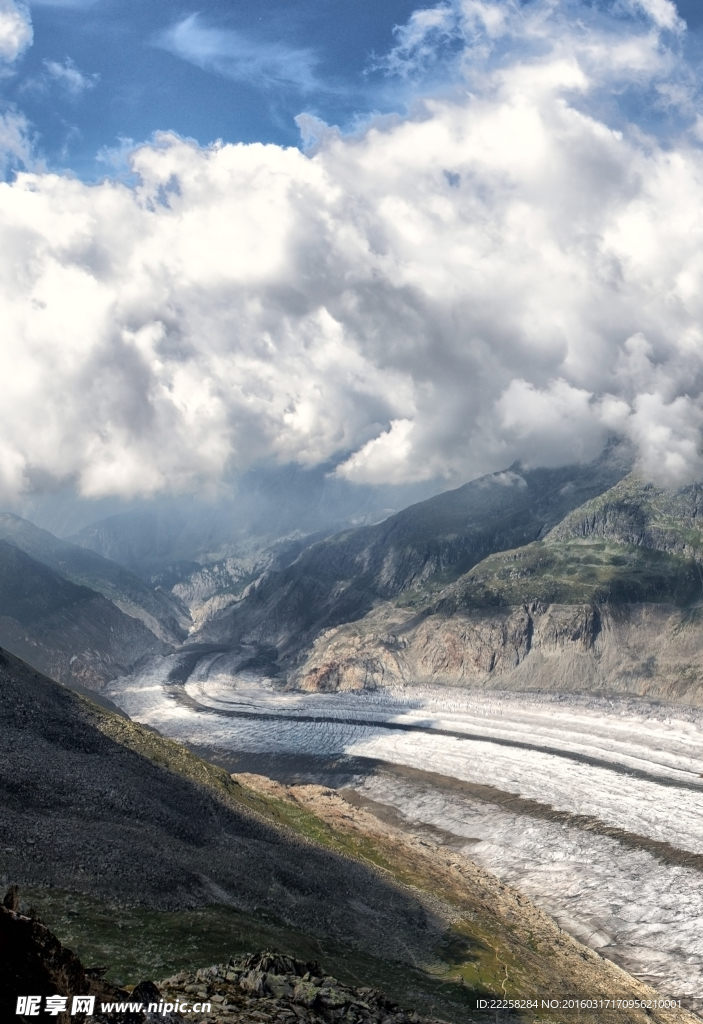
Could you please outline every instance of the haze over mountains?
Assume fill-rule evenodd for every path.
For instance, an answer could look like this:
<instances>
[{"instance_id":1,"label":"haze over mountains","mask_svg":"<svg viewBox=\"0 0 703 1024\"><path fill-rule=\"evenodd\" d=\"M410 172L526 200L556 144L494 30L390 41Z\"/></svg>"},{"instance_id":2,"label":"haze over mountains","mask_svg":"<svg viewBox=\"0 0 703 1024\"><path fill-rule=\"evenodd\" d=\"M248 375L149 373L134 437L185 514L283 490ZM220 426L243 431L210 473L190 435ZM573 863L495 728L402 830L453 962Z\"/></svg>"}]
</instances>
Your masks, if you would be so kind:
<instances>
[{"instance_id":1,"label":"haze over mountains","mask_svg":"<svg viewBox=\"0 0 703 1024\"><path fill-rule=\"evenodd\" d=\"M701 592L703 497L699 484L671 490L651 486L632 473L632 451L625 443L611 442L595 462L553 469L524 469L518 465L415 504L379 523L335 533L254 538L228 556L166 563L156 556L144 563L142 576L89 549L113 537L115 553L136 567L135 544L150 545L155 519L106 520L64 542L9 513L0 517L0 560L4 593L0 643L61 681L100 688L112 678L128 675L143 659L173 653L187 641L183 672L197 672L200 649L210 672L243 669L308 689L362 688L402 680L524 687L611 688L698 702L698 667L703 655L696 625Z\"/></svg>"},{"instance_id":2,"label":"haze over mountains","mask_svg":"<svg viewBox=\"0 0 703 1024\"><path fill-rule=\"evenodd\" d=\"M163 552L173 553L173 529L163 531L160 556L156 516L111 519L80 532L70 543L10 513L0 515L0 541L6 599L2 642L57 679L99 684L112 675L125 673L145 655L166 652L187 640L228 645L259 643L283 657L293 637L298 649L328 626L361 617L376 603L420 586L457 577L490 552L538 538L572 509L617 482L631 465L628 447L613 445L593 465L518 473L519 466L417 504L377 525L349 529L326 540L315 534L249 540L243 551L215 560L165 562ZM126 565L121 565L90 549L96 546L113 551ZM22 603L13 616L12 599L22 592Z\"/></svg>"},{"instance_id":3,"label":"haze over mountains","mask_svg":"<svg viewBox=\"0 0 703 1024\"><path fill-rule=\"evenodd\" d=\"M613 445L591 465L521 471L518 466L493 474L405 509L376 526L344 532L310 547L290 566L261 580L241 603L203 627L201 634L206 641L259 640L286 651L291 644L298 649L325 629L343 622L360 618L378 601L455 579L492 552L536 540L574 508L611 487L631 468L632 455L627 446Z\"/></svg>"},{"instance_id":4,"label":"haze over mountains","mask_svg":"<svg viewBox=\"0 0 703 1024\"><path fill-rule=\"evenodd\" d=\"M136 574L101 556L55 537L47 531L40 529L12 514L6 513L0 515L0 539L13 545L74 583L86 586L100 593L127 614L139 619L166 642L179 642L187 633L188 616L179 601L163 591L149 586Z\"/></svg>"},{"instance_id":5,"label":"haze over mountains","mask_svg":"<svg viewBox=\"0 0 703 1024\"><path fill-rule=\"evenodd\" d=\"M593 463L552 469L524 469L517 465L411 506L374 524L332 534L250 538L245 549L222 558L165 562L162 556L144 561L142 575L89 549L91 545L111 548L129 565L138 566L137 548L153 543L155 519L106 520L64 542L10 513L0 517L0 557L5 598L0 642L59 680L98 686L130 671L144 657L169 653L188 640L188 664L196 666L198 645L217 646L233 669L238 665L309 688L374 685L385 678L431 678L450 682L499 676L518 667L548 634L559 647L563 630L592 652L607 639L644 628L643 649L694 609L701 597L701 491L697 484L671 491L647 485L631 473L632 453L627 444L612 442ZM690 657L696 631L676 635L689 638L679 657ZM590 667L576 673L586 689ZM459 652L451 668L446 643ZM414 660L418 644L423 651L423 665ZM171 544L165 531L163 551Z\"/></svg>"}]
</instances>

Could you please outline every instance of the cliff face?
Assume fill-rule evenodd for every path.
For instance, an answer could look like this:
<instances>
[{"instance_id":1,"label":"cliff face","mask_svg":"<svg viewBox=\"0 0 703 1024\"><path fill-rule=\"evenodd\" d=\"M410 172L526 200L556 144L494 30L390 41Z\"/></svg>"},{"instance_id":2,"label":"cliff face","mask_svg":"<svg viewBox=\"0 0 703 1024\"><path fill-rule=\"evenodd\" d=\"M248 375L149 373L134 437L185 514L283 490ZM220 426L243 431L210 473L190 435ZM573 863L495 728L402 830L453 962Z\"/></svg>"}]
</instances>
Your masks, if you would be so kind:
<instances>
[{"instance_id":1,"label":"cliff face","mask_svg":"<svg viewBox=\"0 0 703 1024\"><path fill-rule=\"evenodd\" d=\"M636 475L630 474L608 491L571 512L548 535L547 541L566 541L572 539L603 539L622 544L662 551L699 561L703 558L703 484L693 484L674 491L656 487L639 479Z\"/></svg>"},{"instance_id":2,"label":"cliff face","mask_svg":"<svg viewBox=\"0 0 703 1024\"><path fill-rule=\"evenodd\" d=\"M384 605L361 621L328 631L316 641L309 656L291 675L291 684L308 691L348 690L419 683L504 689L624 693L696 705L703 703L703 633L700 609L684 610L664 604L612 605L550 605L536 603L500 608L469 609L450 616L438 614L417 617L408 611Z\"/></svg>"}]
</instances>

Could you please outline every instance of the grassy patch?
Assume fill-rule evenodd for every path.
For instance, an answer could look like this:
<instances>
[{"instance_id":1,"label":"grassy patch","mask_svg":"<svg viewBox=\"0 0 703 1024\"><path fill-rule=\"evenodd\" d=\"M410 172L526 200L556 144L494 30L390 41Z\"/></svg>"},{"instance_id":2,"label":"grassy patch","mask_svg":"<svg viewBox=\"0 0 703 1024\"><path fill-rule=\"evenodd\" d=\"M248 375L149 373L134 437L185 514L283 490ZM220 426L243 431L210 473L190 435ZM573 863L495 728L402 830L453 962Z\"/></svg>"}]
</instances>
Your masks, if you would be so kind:
<instances>
[{"instance_id":1,"label":"grassy patch","mask_svg":"<svg viewBox=\"0 0 703 1024\"><path fill-rule=\"evenodd\" d=\"M474 991L451 980L411 966L383 961L331 940L315 938L260 913L251 914L220 904L179 912L161 912L138 906L118 906L81 894L40 887L23 889L23 899L34 906L43 921L87 966L108 965L107 979L119 985L133 985L146 978L159 979L180 971L228 961L229 957L271 947L304 960L318 959L326 970L351 986L377 986L403 1005L415 1005L422 1013L435 1013L457 1024L465 1020L468 1006L475 996Z\"/></svg>"},{"instance_id":2,"label":"grassy patch","mask_svg":"<svg viewBox=\"0 0 703 1024\"><path fill-rule=\"evenodd\" d=\"M703 597L703 578L700 567L692 560L664 551L602 541L574 541L548 543L536 542L514 550L491 555L459 580L446 597L454 608L521 604L537 600L546 603L574 604L596 602L618 603L648 601L663 601L686 607Z\"/></svg>"}]
</instances>

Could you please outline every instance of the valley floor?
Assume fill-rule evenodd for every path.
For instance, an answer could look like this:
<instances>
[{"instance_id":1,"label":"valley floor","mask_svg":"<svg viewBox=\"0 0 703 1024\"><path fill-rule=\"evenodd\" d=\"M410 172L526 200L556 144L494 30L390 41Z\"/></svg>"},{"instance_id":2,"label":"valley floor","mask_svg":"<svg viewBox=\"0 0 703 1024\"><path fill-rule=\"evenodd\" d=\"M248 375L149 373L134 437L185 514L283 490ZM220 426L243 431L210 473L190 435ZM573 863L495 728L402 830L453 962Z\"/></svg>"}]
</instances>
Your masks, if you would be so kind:
<instances>
[{"instance_id":1,"label":"valley floor","mask_svg":"<svg viewBox=\"0 0 703 1024\"><path fill-rule=\"evenodd\" d=\"M266 761L310 766L305 779L314 782L315 764L334 757L352 766L343 781L346 797L419 837L427 834L467 856L527 895L571 934L665 994L681 998L696 1010L703 1007L703 794L703 710L653 703L634 698L482 692L424 686L361 693L309 694L284 691L254 677L232 675L221 658L204 659L187 682L169 682L178 659L154 658L136 677L118 680L104 693L136 720L245 770L248 760L259 772Z\"/></svg>"}]
</instances>

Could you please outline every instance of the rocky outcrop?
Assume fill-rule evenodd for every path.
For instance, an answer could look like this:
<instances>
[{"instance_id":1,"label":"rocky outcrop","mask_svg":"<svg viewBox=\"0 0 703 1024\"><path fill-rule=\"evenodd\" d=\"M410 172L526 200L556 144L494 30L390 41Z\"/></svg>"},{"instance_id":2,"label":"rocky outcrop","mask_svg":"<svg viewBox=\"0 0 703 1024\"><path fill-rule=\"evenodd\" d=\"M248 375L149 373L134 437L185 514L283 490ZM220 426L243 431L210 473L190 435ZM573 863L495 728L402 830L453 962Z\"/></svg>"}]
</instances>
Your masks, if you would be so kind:
<instances>
[{"instance_id":1,"label":"rocky outcrop","mask_svg":"<svg viewBox=\"0 0 703 1024\"><path fill-rule=\"evenodd\" d=\"M9 891L0 909L0 1011L4 1020L15 1019L17 995L77 995L88 993L89 985L80 961L41 923L32 917L20 913ZM67 1024L70 1018L68 1012L57 1017L61 1024Z\"/></svg>"},{"instance_id":2,"label":"rocky outcrop","mask_svg":"<svg viewBox=\"0 0 703 1024\"><path fill-rule=\"evenodd\" d=\"M106 968L85 968L78 957L59 940L31 911L24 913L15 904L16 887L11 887L0 909L0 1014L4 1020L28 1024L38 1016L46 1018L49 1011L45 1009L47 998L59 996L65 1009L50 1013L50 1018L60 1024L89 1020L97 1024L146 1024L157 1020L164 1024L181 1024L183 1018L175 1013L153 1014L146 1012L149 1003L161 998L158 989L149 981L143 982L132 991L123 990L103 981L102 976ZM73 1012L73 999L77 996L92 996L94 1011L88 1016ZM144 1004L145 1012L102 1009L105 1005L116 1003ZM17 997L39 996L40 1005L23 1014Z\"/></svg>"},{"instance_id":3,"label":"rocky outcrop","mask_svg":"<svg viewBox=\"0 0 703 1024\"><path fill-rule=\"evenodd\" d=\"M198 999L211 1001L218 1024L242 1024L249 1021L280 1021L287 1010L290 1021L300 1021L309 1024L329 1024L333 1021L343 1020L352 1024L375 1024L381 1020L389 1024L431 1024L430 1018L419 1016L415 1011L404 1009L375 989L368 987L353 988L326 974L317 961L305 962L277 952L267 951L248 956L229 959L228 963L201 969L196 972L182 972L159 984L164 998L172 1003Z\"/></svg>"},{"instance_id":4,"label":"rocky outcrop","mask_svg":"<svg viewBox=\"0 0 703 1024\"><path fill-rule=\"evenodd\" d=\"M611 489L568 514L545 538L548 543L577 539L600 539L626 545L664 551L699 561L703 558L703 484L693 484L674 490L668 490L644 481L634 474L630 474Z\"/></svg>"},{"instance_id":5,"label":"rocky outcrop","mask_svg":"<svg viewBox=\"0 0 703 1024\"><path fill-rule=\"evenodd\" d=\"M40 1013L48 996L64 996L65 1009L51 1016L59 1024L68 1024L77 1017L72 1012L73 996L93 996L95 1008L88 1018L79 1013L79 1020L91 1019L97 1024L180 1024L190 1014L195 1003L208 1005L207 1018L217 1024L238 1024L280 1021L286 1017L309 1024L328 1024L341 1018L352 1024L431 1024L432 1020L402 1008L372 987L351 988L324 972L317 961L304 962L283 954L269 951L230 959L227 963L174 975L158 985L147 979L128 989L120 989L101 978L107 968L87 968L46 926L35 917L0 904L0 1012L3 1020L31 1021L32 1016L16 1012L18 997L29 995L40 996ZM115 1003L124 1005L125 1009L115 1009Z\"/></svg>"},{"instance_id":6,"label":"rocky outcrop","mask_svg":"<svg viewBox=\"0 0 703 1024\"><path fill-rule=\"evenodd\" d=\"M328 630L313 646L309 657L290 675L290 685L309 691L366 689L384 685L406 685L425 683L505 689L627 693L651 698L697 705L703 703L703 617L699 609L686 610L659 604L620 605L546 605L536 602L518 607L475 609L448 616L433 614L420 617L386 604L359 622Z\"/></svg>"}]
</instances>

